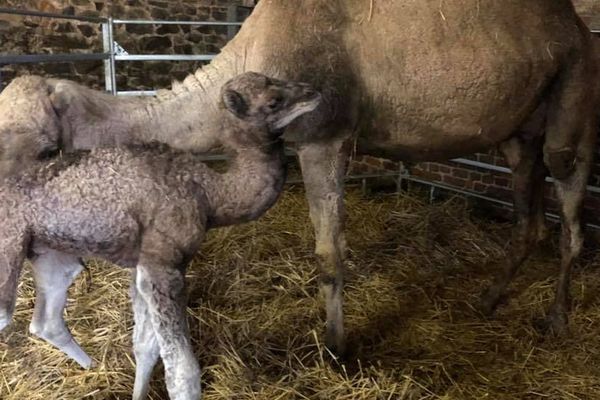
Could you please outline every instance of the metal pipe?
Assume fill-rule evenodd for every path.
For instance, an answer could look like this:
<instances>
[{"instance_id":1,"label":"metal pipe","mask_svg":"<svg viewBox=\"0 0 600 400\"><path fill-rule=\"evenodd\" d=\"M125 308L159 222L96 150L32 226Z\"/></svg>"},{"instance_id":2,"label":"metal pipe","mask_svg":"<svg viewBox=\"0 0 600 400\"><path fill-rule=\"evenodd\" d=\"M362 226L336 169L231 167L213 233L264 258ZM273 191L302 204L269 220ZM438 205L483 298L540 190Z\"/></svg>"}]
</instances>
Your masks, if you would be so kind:
<instances>
[{"instance_id":1,"label":"metal pipe","mask_svg":"<svg viewBox=\"0 0 600 400\"><path fill-rule=\"evenodd\" d=\"M474 167L499 172L511 174L512 172L509 168L495 165L481 162L463 158L456 158L449 161L453 162Z\"/></svg>"},{"instance_id":2,"label":"metal pipe","mask_svg":"<svg viewBox=\"0 0 600 400\"><path fill-rule=\"evenodd\" d=\"M128 24L151 25L183 25L206 26L240 26L243 24L240 22L230 22L208 21L183 21L161 20L136 20L114 19L113 22L115 24Z\"/></svg>"},{"instance_id":3,"label":"metal pipe","mask_svg":"<svg viewBox=\"0 0 600 400\"><path fill-rule=\"evenodd\" d=\"M237 6L228 6L227 11L227 22L236 22L237 18ZM236 35L239 30L239 25L229 25L227 28L227 37L229 41Z\"/></svg>"},{"instance_id":4,"label":"metal pipe","mask_svg":"<svg viewBox=\"0 0 600 400\"><path fill-rule=\"evenodd\" d=\"M496 172L500 172L509 174L513 174L510 168L489 164L467 159L461 158L451 159L450 161L460 164L488 170ZM589 185L586 188L588 192L595 193L600 193L600 187ZM549 183L553 183L554 179L548 176L544 180Z\"/></svg>"},{"instance_id":5,"label":"metal pipe","mask_svg":"<svg viewBox=\"0 0 600 400\"><path fill-rule=\"evenodd\" d=\"M114 29L113 21L112 17L109 17L107 25L108 25L108 41L110 70L111 88L110 92L115 96L117 91L116 74L115 49L114 34L113 27Z\"/></svg>"},{"instance_id":6,"label":"metal pipe","mask_svg":"<svg viewBox=\"0 0 600 400\"><path fill-rule=\"evenodd\" d=\"M0 14L8 14L24 16L29 16L51 18L61 19L76 20L86 22L102 23L107 21L107 18L97 17L82 17L60 14L43 12L31 10L23 10L7 8L0 7Z\"/></svg>"},{"instance_id":7,"label":"metal pipe","mask_svg":"<svg viewBox=\"0 0 600 400\"><path fill-rule=\"evenodd\" d=\"M211 61L216 55L188 55L166 54L159 54L149 55L135 54L133 55L116 55L115 58L116 61Z\"/></svg>"},{"instance_id":8,"label":"metal pipe","mask_svg":"<svg viewBox=\"0 0 600 400\"><path fill-rule=\"evenodd\" d=\"M0 54L0 64L11 64L34 63L57 62L89 61L94 60L105 60L109 58L109 55L104 53L85 53L81 54L46 54L22 55Z\"/></svg>"},{"instance_id":9,"label":"metal pipe","mask_svg":"<svg viewBox=\"0 0 600 400\"><path fill-rule=\"evenodd\" d=\"M110 55L104 62L105 89L108 92L112 93L112 66L110 60ZM107 22L102 24L102 34L103 50L106 54L110 54L110 46L109 23Z\"/></svg>"},{"instance_id":10,"label":"metal pipe","mask_svg":"<svg viewBox=\"0 0 600 400\"><path fill-rule=\"evenodd\" d=\"M116 95L121 96L154 96L158 93L157 92L156 90L138 90L136 91L118 91L117 90Z\"/></svg>"},{"instance_id":11,"label":"metal pipe","mask_svg":"<svg viewBox=\"0 0 600 400\"><path fill-rule=\"evenodd\" d=\"M476 198L501 205L514 210L514 207L512 203L503 201L473 192L442 184L440 184L426 180L418 178L405 174L402 178L413 182L429 186L436 187L440 189L458 193L467 196ZM546 212L545 215L550 219L556 221L560 221L560 217L555 214ZM585 225L593 229L600 230L600 225L595 224L591 223L586 223Z\"/></svg>"}]
</instances>

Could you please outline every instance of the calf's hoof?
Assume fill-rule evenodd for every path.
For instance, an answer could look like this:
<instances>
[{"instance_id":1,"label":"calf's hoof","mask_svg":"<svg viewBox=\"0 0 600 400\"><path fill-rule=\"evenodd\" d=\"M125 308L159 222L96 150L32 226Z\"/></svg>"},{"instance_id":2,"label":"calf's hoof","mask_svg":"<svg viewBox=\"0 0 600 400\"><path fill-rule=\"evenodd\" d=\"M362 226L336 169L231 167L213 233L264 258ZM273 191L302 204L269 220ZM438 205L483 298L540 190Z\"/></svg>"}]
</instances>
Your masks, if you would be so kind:
<instances>
[{"instance_id":1,"label":"calf's hoof","mask_svg":"<svg viewBox=\"0 0 600 400\"><path fill-rule=\"evenodd\" d=\"M9 325L12 319L12 313L5 311L1 311L0 309L0 331L1 331Z\"/></svg>"}]
</instances>

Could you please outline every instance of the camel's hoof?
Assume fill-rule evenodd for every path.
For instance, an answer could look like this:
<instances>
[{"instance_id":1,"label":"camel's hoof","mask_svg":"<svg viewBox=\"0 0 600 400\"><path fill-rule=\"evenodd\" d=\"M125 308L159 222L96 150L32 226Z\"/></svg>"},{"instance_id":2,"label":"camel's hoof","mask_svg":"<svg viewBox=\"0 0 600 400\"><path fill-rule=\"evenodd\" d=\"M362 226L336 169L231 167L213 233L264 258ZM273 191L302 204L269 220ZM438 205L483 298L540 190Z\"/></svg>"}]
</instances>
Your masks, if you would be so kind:
<instances>
[{"instance_id":1,"label":"camel's hoof","mask_svg":"<svg viewBox=\"0 0 600 400\"><path fill-rule=\"evenodd\" d=\"M489 317L493 316L498 306L506 301L506 296L499 293L491 287L482 292L480 299L479 310L484 316Z\"/></svg>"},{"instance_id":2,"label":"camel's hoof","mask_svg":"<svg viewBox=\"0 0 600 400\"><path fill-rule=\"evenodd\" d=\"M343 359L346 354L346 347L345 338L335 335L331 334L327 334L326 337L325 344L328 351L336 357Z\"/></svg>"},{"instance_id":3,"label":"camel's hoof","mask_svg":"<svg viewBox=\"0 0 600 400\"><path fill-rule=\"evenodd\" d=\"M566 312L562 312L550 310L545 318L541 318L534 320L534 326L537 331L542 334L551 334L557 336L563 336L569 333L568 322L568 317Z\"/></svg>"}]
</instances>

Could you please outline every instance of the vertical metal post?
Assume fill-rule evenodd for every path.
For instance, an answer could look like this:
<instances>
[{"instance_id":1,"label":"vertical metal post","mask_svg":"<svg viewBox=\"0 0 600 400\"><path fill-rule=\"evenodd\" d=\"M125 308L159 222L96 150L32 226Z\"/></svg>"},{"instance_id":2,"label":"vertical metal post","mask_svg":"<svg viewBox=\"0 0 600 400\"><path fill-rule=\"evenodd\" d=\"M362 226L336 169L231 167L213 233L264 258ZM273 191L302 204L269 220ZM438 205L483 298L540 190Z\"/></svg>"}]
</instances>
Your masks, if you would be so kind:
<instances>
[{"instance_id":1,"label":"vertical metal post","mask_svg":"<svg viewBox=\"0 0 600 400\"><path fill-rule=\"evenodd\" d=\"M109 55L108 59L104 61L105 71L105 90L116 96L117 89L116 86L115 53L114 43L113 26L113 21L111 16L107 22L102 24L103 51Z\"/></svg>"},{"instance_id":2,"label":"vertical metal post","mask_svg":"<svg viewBox=\"0 0 600 400\"><path fill-rule=\"evenodd\" d=\"M404 174L404 166L403 162L399 162L398 165L398 175L396 181L396 194L399 195L402 191L403 180Z\"/></svg>"},{"instance_id":3,"label":"vertical metal post","mask_svg":"<svg viewBox=\"0 0 600 400\"><path fill-rule=\"evenodd\" d=\"M237 6L228 6L227 11L227 22L237 22L237 10L238 10ZM227 38L229 42L237 33L239 29L239 27L237 26L231 25L227 27Z\"/></svg>"},{"instance_id":4,"label":"vertical metal post","mask_svg":"<svg viewBox=\"0 0 600 400\"><path fill-rule=\"evenodd\" d=\"M104 62L105 87L106 92L112 92L112 80L111 78L112 74L111 69L111 64L109 59L105 59ZM108 23L102 23L102 29L103 53L110 53L109 38L109 32Z\"/></svg>"},{"instance_id":5,"label":"vertical metal post","mask_svg":"<svg viewBox=\"0 0 600 400\"><path fill-rule=\"evenodd\" d=\"M431 204L435 201L436 197L436 188L435 186L431 186L430 188L429 195L429 203Z\"/></svg>"}]
</instances>

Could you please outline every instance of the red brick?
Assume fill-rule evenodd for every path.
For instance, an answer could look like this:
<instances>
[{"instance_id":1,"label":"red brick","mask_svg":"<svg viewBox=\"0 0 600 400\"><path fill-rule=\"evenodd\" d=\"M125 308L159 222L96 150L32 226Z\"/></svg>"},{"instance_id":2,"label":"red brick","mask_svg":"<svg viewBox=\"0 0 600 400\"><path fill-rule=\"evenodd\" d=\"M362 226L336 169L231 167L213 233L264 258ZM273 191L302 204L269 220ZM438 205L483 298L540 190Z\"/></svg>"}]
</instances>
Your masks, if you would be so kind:
<instances>
[{"instance_id":1,"label":"red brick","mask_svg":"<svg viewBox=\"0 0 600 400\"><path fill-rule=\"evenodd\" d=\"M469 171L466 169L459 168L455 168L453 171L452 175L459 178L465 179L469 179Z\"/></svg>"},{"instance_id":2,"label":"red brick","mask_svg":"<svg viewBox=\"0 0 600 400\"><path fill-rule=\"evenodd\" d=\"M430 181L441 181L442 177L439 173L436 173L420 169L417 169L413 171L414 175Z\"/></svg>"},{"instance_id":3,"label":"red brick","mask_svg":"<svg viewBox=\"0 0 600 400\"><path fill-rule=\"evenodd\" d=\"M443 175L442 178L442 182L443 182L452 186L464 188L467 186L467 181L464 179L458 178L454 176L450 175Z\"/></svg>"},{"instance_id":4,"label":"red brick","mask_svg":"<svg viewBox=\"0 0 600 400\"><path fill-rule=\"evenodd\" d=\"M451 173L451 168L448 166L444 164L438 164L439 168L439 171L445 174Z\"/></svg>"},{"instance_id":5,"label":"red brick","mask_svg":"<svg viewBox=\"0 0 600 400\"><path fill-rule=\"evenodd\" d=\"M493 180L494 184L494 185L507 188L511 188L511 179L506 177L500 176L494 176Z\"/></svg>"},{"instance_id":6,"label":"red brick","mask_svg":"<svg viewBox=\"0 0 600 400\"><path fill-rule=\"evenodd\" d=\"M472 170L469 174L469 179L472 181L481 181L482 177L482 173L473 171Z\"/></svg>"},{"instance_id":7,"label":"red brick","mask_svg":"<svg viewBox=\"0 0 600 400\"><path fill-rule=\"evenodd\" d=\"M480 182L473 182L473 186L472 187L475 192L482 193L486 193L488 189L488 187L490 186Z\"/></svg>"}]
</instances>

